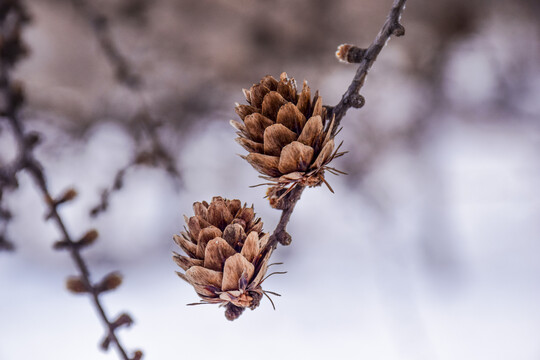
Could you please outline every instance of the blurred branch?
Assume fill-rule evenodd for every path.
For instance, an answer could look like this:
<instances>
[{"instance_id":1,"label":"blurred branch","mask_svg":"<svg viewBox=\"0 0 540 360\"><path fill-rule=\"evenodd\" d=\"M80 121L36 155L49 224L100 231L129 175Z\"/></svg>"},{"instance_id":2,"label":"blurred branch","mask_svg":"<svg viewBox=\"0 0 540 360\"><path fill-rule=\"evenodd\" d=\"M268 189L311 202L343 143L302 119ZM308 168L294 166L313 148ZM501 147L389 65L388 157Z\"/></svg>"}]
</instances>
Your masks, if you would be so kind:
<instances>
[{"instance_id":1,"label":"blurred branch","mask_svg":"<svg viewBox=\"0 0 540 360\"><path fill-rule=\"evenodd\" d=\"M6 187L16 185L16 174L25 169L35 181L47 208L46 220L52 219L64 239L53 244L56 250L68 250L81 276L67 280L67 286L70 291L78 293L88 293L91 297L98 314L106 329L106 338L115 345L122 359L128 360L142 357L142 352L136 352L133 358L129 358L115 332L118 327L128 323L110 320L103 308L100 296L103 292L115 289L121 282L121 277L115 273L109 274L101 281L97 283L92 282L88 266L82 256L81 250L94 242L97 237L97 232L93 230L88 231L82 238L76 241L67 230L64 220L58 212L59 206L74 199L77 194L75 190L70 189L58 197L53 197L48 186L44 168L34 155L34 149L39 139L36 134L25 131L23 124L19 116L19 111L24 102L22 84L12 80L10 72L20 58L26 54L25 47L21 37L21 28L29 19L21 1L17 0L11 0L0 3L0 33L1 37L0 50L0 119L7 121L17 142L18 148L18 156L9 166L5 166L0 169L0 194Z\"/></svg>"},{"instance_id":2,"label":"blurred branch","mask_svg":"<svg viewBox=\"0 0 540 360\"><path fill-rule=\"evenodd\" d=\"M0 222L1 226L0 235L0 251L13 251L15 247L13 243L9 240L7 236L7 232L8 224L12 217L11 213L8 209L1 206L2 205L3 191L0 185Z\"/></svg>"},{"instance_id":3,"label":"blurred branch","mask_svg":"<svg viewBox=\"0 0 540 360\"><path fill-rule=\"evenodd\" d=\"M383 26L372 43L366 50L353 45L345 44L339 46L336 55L340 61L351 63L360 63L355 75L347 90L338 104L334 107L329 109L329 117L335 116L334 134L340 127L340 122L347 112L351 107L360 108L364 105L365 101L359 92L363 85L369 70L377 58L377 57L392 35L397 36L403 36L405 33L405 29L399 22L400 18L405 6L406 0L394 0L393 6L389 13Z\"/></svg>"},{"instance_id":4,"label":"blurred branch","mask_svg":"<svg viewBox=\"0 0 540 360\"><path fill-rule=\"evenodd\" d=\"M108 18L94 8L91 3L84 0L70 0L90 26L107 60L115 70L115 76L119 83L132 91L134 95L139 97L138 102L141 106L140 116L135 117L135 122L142 127L143 133L147 135L150 143L149 149L138 150L128 164L120 168L114 176L113 183L101 192L100 202L90 210L90 215L95 217L108 208L111 194L121 189L121 184L128 169L138 165L143 165L163 168L176 180L180 180L180 174L175 164L175 157L168 152L161 140L157 130L162 123L152 116L147 102L143 94L144 84L142 76L136 73L128 60L119 49L118 45L113 39Z\"/></svg>"},{"instance_id":5,"label":"blurred branch","mask_svg":"<svg viewBox=\"0 0 540 360\"><path fill-rule=\"evenodd\" d=\"M119 49L112 37L109 25L109 21L106 16L97 11L84 0L70 0L87 21L91 27L102 50L108 61L114 69L116 79L123 85L132 89L137 89L141 84L141 78L133 71L131 66Z\"/></svg>"}]
</instances>

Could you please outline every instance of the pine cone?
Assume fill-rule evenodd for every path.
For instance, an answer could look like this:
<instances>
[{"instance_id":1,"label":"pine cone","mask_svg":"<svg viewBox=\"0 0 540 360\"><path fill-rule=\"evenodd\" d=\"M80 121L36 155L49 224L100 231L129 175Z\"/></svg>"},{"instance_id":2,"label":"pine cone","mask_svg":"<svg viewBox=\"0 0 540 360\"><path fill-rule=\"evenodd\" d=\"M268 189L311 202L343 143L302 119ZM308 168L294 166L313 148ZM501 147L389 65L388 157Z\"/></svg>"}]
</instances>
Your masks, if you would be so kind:
<instances>
[{"instance_id":1,"label":"pine cone","mask_svg":"<svg viewBox=\"0 0 540 360\"><path fill-rule=\"evenodd\" d=\"M244 157L273 186L268 190L271 206L281 208L281 199L296 186L317 186L324 183L333 191L324 178L324 171L328 170L334 173L342 173L328 166L331 160L344 154L338 152L339 146L334 152L334 137L336 133L332 121L327 121L327 111L322 105L322 100L317 91L312 100L310 89L305 81L301 93L297 93L295 80L288 78L286 73L282 73L279 82L271 76L265 76L259 83L252 86L250 90L243 90L249 105L237 105L234 109L244 123L231 120L231 125L237 129L239 136L236 140L250 153Z\"/></svg>"},{"instance_id":2,"label":"pine cone","mask_svg":"<svg viewBox=\"0 0 540 360\"><path fill-rule=\"evenodd\" d=\"M195 215L189 218L185 217L188 228L179 236L174 234L174 240L188 256L173 253L173 259L186 273L176 272L180 277L192 285L197 293L202 299L201 303L216 303L226 307L226 317L230 320L236 319L243 311L247 307L254 309L258 306L264 292L260 285L266 272L271 251L265 248L270 235L262 232L263 223L259 218L255 218L253 207L242 206L240 200L229 200L218 197L214 197L209 205L206 201L193 203Z\"/></svg>"}]
</instances>

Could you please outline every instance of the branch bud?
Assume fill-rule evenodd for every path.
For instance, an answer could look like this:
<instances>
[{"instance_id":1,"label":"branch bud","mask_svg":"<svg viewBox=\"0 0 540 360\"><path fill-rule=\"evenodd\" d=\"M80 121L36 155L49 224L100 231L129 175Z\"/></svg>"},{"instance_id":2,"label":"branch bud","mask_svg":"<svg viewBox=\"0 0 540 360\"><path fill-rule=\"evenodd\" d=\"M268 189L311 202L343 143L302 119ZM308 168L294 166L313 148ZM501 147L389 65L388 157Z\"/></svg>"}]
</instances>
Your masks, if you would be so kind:
<instances>
[{"instance_id":1,"label":"branch bud","mask_svg":"<svg viewBox=\"0 0 540 360\"><path fill-rule=\"evenodd\" d=\"M134 321L133 320L130 315L126 313L123 313L111 324L113 327L115 329L122 326L126 326L128 327L132 325Z\"/></svg>"},{"instance_id":2,"label":"branch bud","mask_svg":"<svg viewBox=\"0 0 540 360\"><path fill-rule=\"evenodd\" d=\"M285 231L283 232L278 234L277 237L279 243L285 246L287 246L291 244L292 242L292 238L290 234Z\"/></svg>"},{"instance_id":3,"label":"branch bud","mask_svg":"<svg viewBox=\"0 0 540 360\"><path fill-rule=\"evenodd\" d=\"M114 272L105 276L105 277L100 283L96 285L96 289L98 293L100 293L108 291L113 290L120 286L122 282L122 277L119 273L115 272Z\"/></svg>"},{"instance_id":4,"label":"branch bud","mask_svg":"<svg viewBox=\"0 0 540 360\"><path fill-rule=\"evenodd\" d=\"M110 337L107 334L103 340L100 345L101 349L105 351L107 351L110 345L111 341Z\"/></svg>"},{"instance_id":5,"label":"branch bud","mask_svg":"<svg viewBox=\"0 0 540 360\"><path fill-rule=\"evenodd\" d=\"M98 231L95 229L91 229L84 235L81 238L76 244L79 248L85 247L90 245L93 244L98 237L99 235Z\"/></svg>"},{"instance_id":6,"label":"branch bud","mask_svg":"<svg viewBox=\"0 0 540 360\"><path fill-rule=\"evenodd\" d=\"M80 277L76 276L71 276L73 277L68 277L66 281L66 288L71 292L77 294L87 293L91 291L90 290L82 280Z\"/></svg>"},{"instance_id":7,"label":"branch bud","mask_svg":"<svg viewBox=\"0 0 540 360\"><path fill-rule=\"evenodd\" d=\"M58 250L63 250L71 247L72 244L69 242L65 240L58 240L60 241L56 241L53 245L53 249Z\"/></svg>"},{"instance_id":8,"label":"branch bud","mask_svg":"<svg viewBox=\"0 0 540 360\"><path fill-rule=\"evenodd\" d=\"M123 313L113 322L111 323L112 331L114 331L121 326L131 326L133 323L133 321L129 314ZM111 334L107 333L101 343L100 346L104 351L107 351L109 347L112 340L110 335ZM142 357L142 352L141 355Z\"/></svg>"},{"instance_id":9,"label":"branch bud","mask_svg":"<svg viewBox=\"0 0 540 360\"><path fill-rule=\"evenodd\" d=\"M358 94L355 94L349 98L349 100L351 107L358 108L359 108L363 107L365 103L365 99L362 95Z\"/></svg>"},{"instance_id":10,"label":"branch bud","mask_svg":"<svg viewBox=\"0 0 540 360\"><path fill-rule=\"evenodd\" d=\"M65 202L67 202L72 200L77 196L77 192L74 188L70 188L64 192L61 196L54 201L54 202L56 206Z\"/></svg>"},{"instance_id":11,"label":"branch bud","mask_svg":"<svg viewBox=\"0 0 540 360\"><path fill-rule=\"evenodd\" d=\"M339 46L338 45L338 49L335 54L338 60L342 62L349 63L360 63L364 58L366 53L366 49L360 48L356 46L349 44L343 44Z\"/></svg>"},{"instance_id":12,"label":"branch bud","mask_svg":"<svg viewBox=\"0 0 540 360\"><path fill-rule=\"evenodd\" d=\"M397 23L393 24L392 31L392 35L399 37L405 35L405 29L402 24L395 22Z\"/></svg>"}]
</instances>

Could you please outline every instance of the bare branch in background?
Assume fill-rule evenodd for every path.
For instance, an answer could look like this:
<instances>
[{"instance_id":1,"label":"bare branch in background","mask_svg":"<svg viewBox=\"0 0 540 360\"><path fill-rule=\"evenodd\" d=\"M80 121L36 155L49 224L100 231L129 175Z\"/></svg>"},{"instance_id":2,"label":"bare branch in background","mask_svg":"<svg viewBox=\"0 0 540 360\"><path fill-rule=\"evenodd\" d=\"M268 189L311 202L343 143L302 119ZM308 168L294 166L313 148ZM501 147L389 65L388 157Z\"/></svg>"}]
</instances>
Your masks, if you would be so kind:
<instances>
[{"instance_id":1,"label":"bare branch in background","mask_svg":"<svg viewBox=\"0 0 540 360\"><path fill-rule=\"evenodd\" d=\"M150 145L146 148L137 150L129 163L119 169L113 179L113 183L101 192L100 202L90 210L90 216L95 217L108 208L111 195L122 188L123 180L128 169L140 165L163 168L172 178L179 182L181 178L175 163L175 157L170 153L162 142L157 131L161 122L152 115L144 94L144 82L142 76L135 71L129 61L120 50L112 35L107 16L101 13L85 0L70 0L75 7L90 25L104 55L114 69L116 78L120 84L132 91L133 95L138 97L138 102L141 106L140 113L133 120L134 124L138 125L147 137Z\"/></svg>"},{"instance_id":2,"label":"bare branch in background","mask_svg":"<svg viewBox=\"0 0 540 360\"><path fill-rule=\"evenodd\" d=\"M121 358L125 360L140 359L142 354L139 350L130 358L117 336L116 331L121 325L129 325L133 321L111 321L105 312L100 295L104 292L115 289L121 282L121 277L116 273L111 273L99 282L94 283L91 278L89 268L81 253L82 249L94 242L97 237L97 232L93 230L88 231L81 239L77 240L68 232L65 222L58 210L60 206L74 199L78 193L73 189L69 189L59 196L54 198L49 188L44 168L34 155L34 149L38 142L38 135L25 131L23 123L19 115L19 111L24 102L22 85L11 78L11 71L22 56L26 54L26 49L21 38L21 29L28 20L26 11L21 1L17 0L3 2L0 8L0 28L2 40L0 47L0 118L8 123L18 146L18 155L12 163L0 168L1 180L0 192L9 186L16 186L16 174L25 169L35 181L47 208L46 220L52 220L62 236L62 240L53 244L56 250L68 250L80 274L76 277L69 278L66 284L68 289L75 293L88 293L106 330L106 339L115 345ZM11 214L3 212L4 216Z\"/></svg>"},{"instance_id":3,"label":"bare branch in background","mask_svg":"<svg viewBox=\"0 0 540 360\"><path fill-rule=\"evenodd\" d=\"M141 84L142 79L134 72L128 61L119 49L112 36L109 25L109 21L107 17L96 10L84 0L70 0L90 25L103 52L108 61L114 69L116 79L123 85L132 89L137 89Z\"/></svg>"},{"instance_id":4,"label":"bare branch in background","mask_svg":"<svg viewBox=\"0 0 540 360\"><path fill-rule=\"evenodd\" d=\"M11 212L6 208L2 207L2 203L3 193L2 187L0 187L0 251L13 251L15 247L13 243L8 239L7 231L9 222L11 220L12 216Z\"/></svg>"}]
</instances>

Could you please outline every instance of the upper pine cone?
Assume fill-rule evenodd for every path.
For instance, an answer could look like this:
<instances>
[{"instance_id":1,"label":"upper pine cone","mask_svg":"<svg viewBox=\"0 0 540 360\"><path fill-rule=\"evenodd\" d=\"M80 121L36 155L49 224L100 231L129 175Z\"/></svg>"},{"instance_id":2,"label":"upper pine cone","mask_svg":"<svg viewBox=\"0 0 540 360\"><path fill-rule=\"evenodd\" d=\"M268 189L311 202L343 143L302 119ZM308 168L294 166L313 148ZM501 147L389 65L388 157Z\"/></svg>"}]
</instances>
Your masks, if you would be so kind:
<instances>
[{"instance_id":1,"label":"upper pine cone","mask_svg":"<svg viewBox=\"0 0 540 360\"><path fill-rule=\"evenodd\" d=\"M189 218L185 217L188 228L180 235L174 235L174 240L188 256L174 253L173 259L186 273L176 273L194 287L197 293L202 299L201 303L217 303L227 307L225 316L230 320L236 319L246 307L253 309L257 307L264 292L260 285L266 272L271 251L264 249L270 235L262 233L263 224L260 218L256 218L253 208L242 206L240 200L229 200L218 197L214 197L209 205L206 201L193 203L193 207L195 215Z\"/></svg>"},{"instance_id":2,"label":"upper pine cone","mask_svg":"<svg viewBox=\"0 0 540 360\"><path fill-rule=\"evenodd\" d=\"M239 136L236 140L250 153L244 157L254 168L264 175L263 178L271 181L273 186L268 193L273 207L279 207L279 203L276 199L285 195L296 185L309 186L316 186L326 182L324 178L324 170L338 171L327 166L331 160L344 154L334 151L334 137L336 132L333 128L333 121L327 121L327 111L322 105L322 100L317 91L312 100L310 89L304 80L302 92L298 93L295 80L288 78L286 73L282 73L279 81L268 75L248 90L243 90L249 105L236 105L235 110L244 123L231 120L231 125L237 129Z\"/></svg>"}]
</instances>

